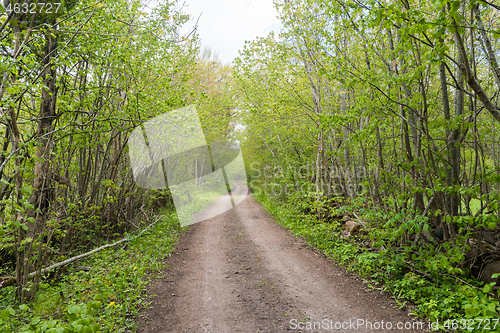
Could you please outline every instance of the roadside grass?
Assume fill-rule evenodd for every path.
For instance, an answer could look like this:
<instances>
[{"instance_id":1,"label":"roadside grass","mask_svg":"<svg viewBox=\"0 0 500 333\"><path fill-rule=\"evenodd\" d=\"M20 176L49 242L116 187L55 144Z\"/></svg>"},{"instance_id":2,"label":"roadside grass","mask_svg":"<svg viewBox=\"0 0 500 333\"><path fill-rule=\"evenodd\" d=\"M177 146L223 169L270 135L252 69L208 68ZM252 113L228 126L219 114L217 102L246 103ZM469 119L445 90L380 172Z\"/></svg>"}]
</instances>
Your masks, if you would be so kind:
<instances>
[{"instance_id":1,"label":"roadside grass","mask_svg":"<svg viewBox=\"0 0 500 333\"><path fill-rule=\"evenodd\" d=\"M60 333L83 332L135 332L137 328L135 319L140 309L147 306L146 289L151 280L164 266L163 260L170 254L177 242L181 231L176 214L165 210L160 212L164 216L157 224L140 236L126 243L101 251L87 258L86 263L78 263L67 269L69 273L56 281L45 281L41 285L35 301L21 306L16 305L14 287L9 287L0 291L0 332L11 333L35 332ZM89 271L74 271L77 265L85 265L90 267Z\"/></svg>"},{"instance_id":2,"label":"roadside grass","mask_svg":"<svg viewBox=\"0 0 500 333\"><path fill-rule=\"evenodd\" d=\"M452 261L454 249L450 246L449 250L439 252L431 247L408 246L400 248L393 247L390 238L394 236L377 231L375 227L368 232L367 239L372 239L372 245L378 243L379 251L374 251L371 246L360 245L356 237L347 239L341 238L341 222L320 223L314 214L302 210L305 200L293 200L284 203L259 191L259 195L253 195L275 219L281 225L285 227L295 235L304 238L309 244L335 260L350 271L355 272L363 278L368 287L392 293L398 305L402 308L410 301L415 305L411 307L412 315L427 319L433 323L438 323L439 329L447 331L478 332L500 332L498 295L491 298L493 284L483 284L474 279L469 279L458 271L453 271ZM345 206L349 211L357 208ZM408 267L409 261L413 266L413 270ZM395 220L401 217L393 216ZM390 219L387 215L383 219Z\"/></svg>"},{"instance_id":3,"label":"roadside grass","mask_svg":"<svg viewBox=\"0 0 500 333\"><path fill-rule=\"evenodd\" d=\"M194 214L198 213L204 210L218 198L224 195L219 192L211 190L208 186L203 189L198 189L195 193L191 193L192 197L190 202L178 208L177 213L181 220L190 220Z\"/></svg>"}]
</instances>

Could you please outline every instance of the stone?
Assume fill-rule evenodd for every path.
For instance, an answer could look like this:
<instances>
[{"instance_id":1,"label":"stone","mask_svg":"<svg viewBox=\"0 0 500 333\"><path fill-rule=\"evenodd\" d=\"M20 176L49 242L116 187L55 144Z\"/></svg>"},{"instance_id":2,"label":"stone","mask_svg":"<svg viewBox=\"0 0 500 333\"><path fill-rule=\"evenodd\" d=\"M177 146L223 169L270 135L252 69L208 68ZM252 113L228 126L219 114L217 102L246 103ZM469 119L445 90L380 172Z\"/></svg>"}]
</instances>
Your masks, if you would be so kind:
<instances>
[{"instance_id":1,"label":"stone","mask_svg":"<svg viewBox=\"0 0 500 333\"><path fill-rule=\"evenodd\" d=\"M489 231L485 231L484 233L483 231L483 239L490 244L495 245L496 241L497 241L495 236L490 232Z\"/></svg>"},{"instance_id":2,"label":"stone","mask_svg":"<svg viewBox=\"0 0 500 333\"><path fill-rule=\"evenodd\" d=\"M500 278L492 279L491 276L496 273L500 273L500 260L498 261L494 261L486 265L481 275L480 280L485 282L486 283L496 282L496 286L500 285Z\"/></svg>"},{"instance_id":3,"label":"stone","mask_svg":"<svg viewBox=\"0 0 500 333\"><path fill-rule=\"evenodd\" d=\"M342 232L342 237L347 238L353 235L357 234L361 226L360 224L352 220L349 220L345 222L346 223L342 226L343 234Z\"/></svg>"}]
</instances>

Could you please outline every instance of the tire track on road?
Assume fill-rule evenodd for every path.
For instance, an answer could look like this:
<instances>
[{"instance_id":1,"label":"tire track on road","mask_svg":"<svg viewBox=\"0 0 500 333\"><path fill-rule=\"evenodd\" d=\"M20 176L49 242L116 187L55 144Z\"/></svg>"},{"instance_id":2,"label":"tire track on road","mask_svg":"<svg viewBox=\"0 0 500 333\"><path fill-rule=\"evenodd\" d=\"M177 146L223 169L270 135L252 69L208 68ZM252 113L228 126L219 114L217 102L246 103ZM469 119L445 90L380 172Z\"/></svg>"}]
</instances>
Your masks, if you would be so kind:
<instances>
[{"instance_id":1,"label":"tire track on road","mask_svg":"<svg viewBox=\"0 0 500 333\"><path fill-rule=\"evenodd\" d=\"M182 235L176 249L168 260L169 266L162 272L163 277L154 281L149 292L155 295L150 306L138 321L139 333L162 332L210 332L214 333L237 332L347 332L424 332L420 329L385 330L366 327L335 329L316 329L312 330L294 329L294 323L304 325L324 320L341 323L352 322L361 319L380 324L382 320L386 323L409 322L413 320L403 311L393 308L394 304L389 295L366 289L358 278L347 273L319 252L310 248L301 240L294 237L275 222L250 195L239 205L229 211L205 221L192 225L188 231Z\"/></svg>"}]
</instances>

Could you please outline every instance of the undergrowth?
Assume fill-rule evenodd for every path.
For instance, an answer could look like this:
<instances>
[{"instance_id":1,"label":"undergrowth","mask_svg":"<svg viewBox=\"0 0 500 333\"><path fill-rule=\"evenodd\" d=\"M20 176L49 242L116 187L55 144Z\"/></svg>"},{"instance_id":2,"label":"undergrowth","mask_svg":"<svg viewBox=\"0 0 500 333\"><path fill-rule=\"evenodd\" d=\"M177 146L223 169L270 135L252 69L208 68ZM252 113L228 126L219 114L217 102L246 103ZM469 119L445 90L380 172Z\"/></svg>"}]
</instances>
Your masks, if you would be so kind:
<instances>
[{"instance_id":1,"label":"undergrowth","mask_svg":"<svg viewBox=\"0 0 500 333\"><path fill-rule=\"evenodd\" d=\"M80 271L71 273L71 266L67 274L57 281L44 281L34 301L28 304L19 306L15 304L15 287L9 287L0 291L0 332L33 333L43 332L50 333L132 332L137 329L134 319L140 309L148 305L146 297L146 288L154 274L164 267L163 260L173 249L178 239L180 228L175 213L164 211L162 220L139 237L126 243L126 246L119 245L113 248L106 249L87 258L85 265L90 267L90 271ZM79 263L73 266L84 265Z\"/></svg>"},{"instance_id":2,"label":"undergrowth","mask_svg":"<svg viewBox=\"0 0 500 333\"><path fill-rule=\"evenodd\" d=\"M382 289L393 294L398 305L402 308L410 301L413 305L412 314L426 319L433 323L438 323L441 330L472 332L500 332L498 290L493 290L494 283L485 285L474 279L468 279L452 262L461 256L457 252L459 248L450 244L441 244L445 249L437 249L433 246L399 245L392 239L395 235L382 228L370 227L364 243L355 238L342 238L340 221L319 222L315 214L310 213L315 207L307 207L308 201L303 199L303 193L298 193L284 202L259 191L255 197L276 219L278 223L287 228L297 236L304 238L309 244L335 260L349 270L362 276L369 287ZM375 215L381 222L401 218L393 214L382 215L376 212L365 210L364 215ZM355 202L337 209L337 213L360 212L360 205ZM496 297L492 297L493 292L497 293Z\"/></svg>"}]
</instances>

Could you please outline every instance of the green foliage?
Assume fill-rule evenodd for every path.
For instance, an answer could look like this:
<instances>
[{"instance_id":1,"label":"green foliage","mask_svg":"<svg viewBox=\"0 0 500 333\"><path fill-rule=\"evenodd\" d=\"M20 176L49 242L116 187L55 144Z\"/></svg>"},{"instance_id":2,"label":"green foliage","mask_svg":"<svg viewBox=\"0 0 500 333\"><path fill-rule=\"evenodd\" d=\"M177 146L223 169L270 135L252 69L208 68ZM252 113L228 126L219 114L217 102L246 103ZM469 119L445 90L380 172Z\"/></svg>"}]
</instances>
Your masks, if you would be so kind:
<instances>
[{"instance_id":1,"label":"green foliage","mask_svg":"<svg viewBox=\"0 0 500 333\"><path fill-rule=\"evenodd\" d=\"M488 3L464 0L384 2L342 0L338 1L298 0L275 2L283 27L279 35L273 34L247 42L234 64L234 71L243 113L241 119L248 130L241 145L246 149L247 168L254 192L282 224L340 262L369 279L375 280L399 297L415 304L414 313L445 325L446 320L493 318L498 315L498 289L483 285L475 279L482 263L497 259L500 211L498 123L498 101L495 96L500 84L497 75L499 41L493 37L497 29L490 19L499 17L495 6ZM331 216L344 212L360 214L368 226L362 235L345 239L341 237L340 222ZM495 235L487 242L481 239L483 234Z\"/></svg>"},{"instance_id":2,"label":"green foliage","mask_svg":"<svg viewBox=\"0 0 500 333\"><path fill-rule=\"evenodd\" d=\"M6 51L0 59L2 73L0 99L3 121L0 127L0 269L0 276L23 275L29 261L38 268L72 255L84 252L130 232L134 225L127 223L145 207L174 207L169 191L147 191L136 186L131 171L127 144L131 131L149 119L189 104L198 104L200 117L209 140L231 137L235 125L232 120L234 105L230 68L208 53L201 54L196 34L185 37L179 36L180 28L189 20L178 0L159 1L152 6L138 1L87 1L66 0L58 13L47 14L16 13L0 31L0 47ZM27 281L18 281L17 297L21 302L36 296L38 286ZM7 15L1 14L0 23L6 23ZM11 0L12 6L19 7L19 1Z\"/></svg>"},{"instance_id":3,"label":"green foliage","mask_svg":"<svg viewBox=\"0 0 500 333\"><path fill-rule=\"evenodd\" d=\"M70 268L69 273L60 280L49 280L42 284L35 300L28 304L23 304L18 307L7 306L0 313L0 326L7 332L46 333L95 332L123 332L137 329L134 320L139 310L147 305L146 289L151 279L164 266L163 261L173 249L177 241L180 230L175 213L163 209L164 218L160 222L141 236L133 240L125 247L108 249L89 257L88 264L92 270L75 272ZM0 304L15 304L13 289L11 286L0 298Z\"/></svg>"}]
</instances>

